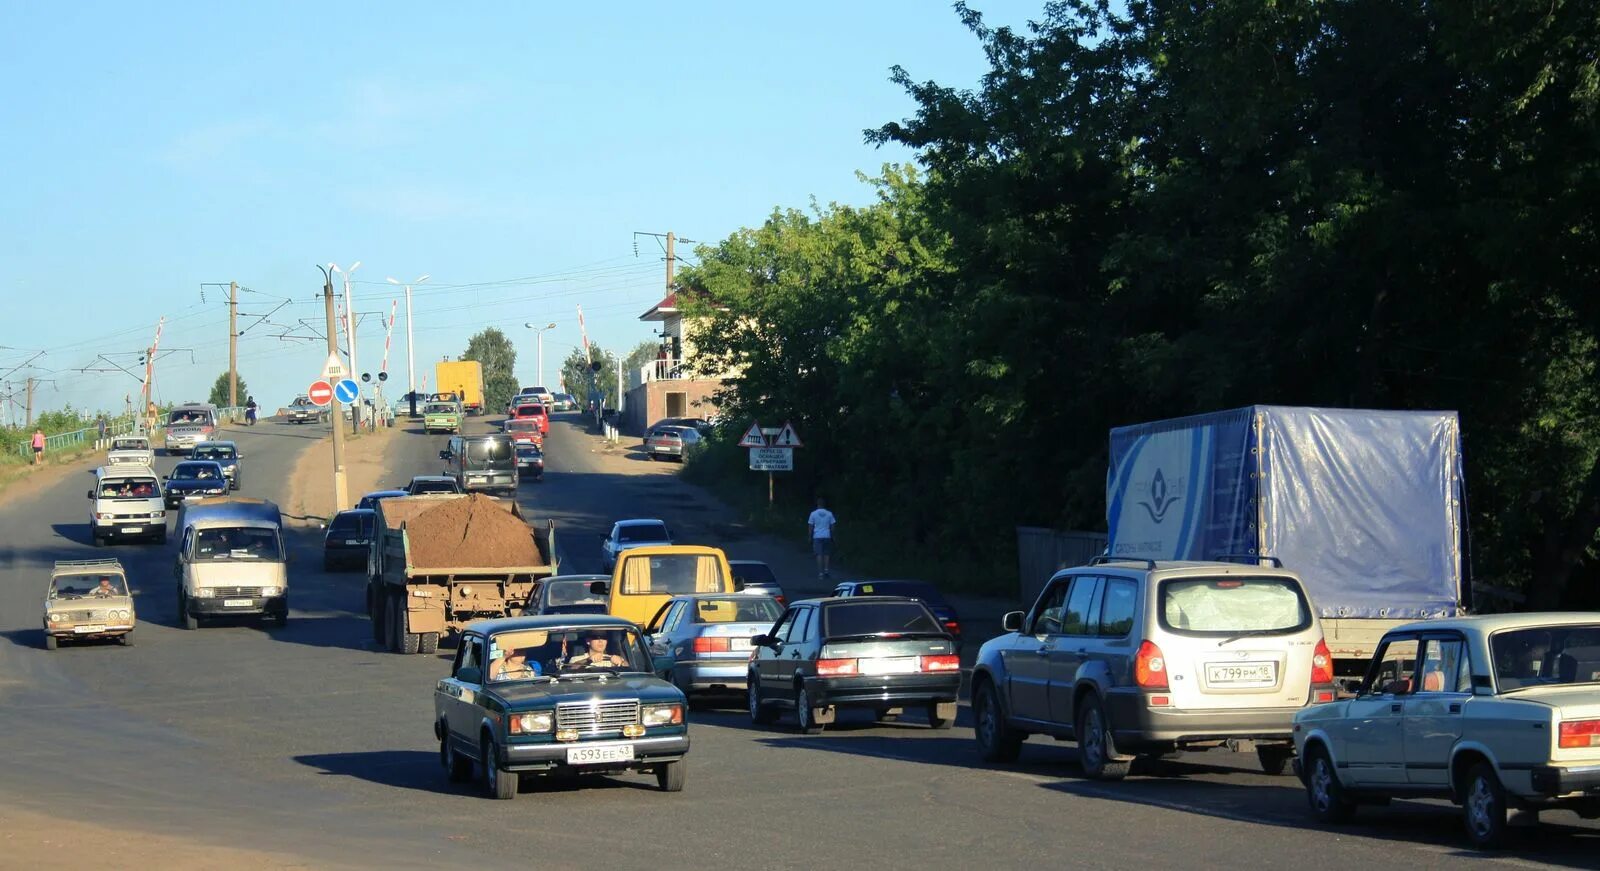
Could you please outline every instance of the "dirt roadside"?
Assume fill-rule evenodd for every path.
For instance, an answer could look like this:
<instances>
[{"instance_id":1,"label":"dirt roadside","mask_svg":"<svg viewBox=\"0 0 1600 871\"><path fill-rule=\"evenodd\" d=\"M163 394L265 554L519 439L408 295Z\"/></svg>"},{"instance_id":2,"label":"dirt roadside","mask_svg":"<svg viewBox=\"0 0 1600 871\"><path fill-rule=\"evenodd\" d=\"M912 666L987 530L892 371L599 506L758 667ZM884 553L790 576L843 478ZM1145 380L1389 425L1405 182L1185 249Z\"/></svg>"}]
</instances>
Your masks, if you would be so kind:
<instances>
[{"instance_id":1,"label":"dirt roadside","mask_svg":"<svg viewBox=\"0 0 1600 871\"><path fill-rule=\"evenodd\" d=\"M287 522L297 525L312 525L335 514L332 474L332 436L315 443L302 453L290 476L290 494L282 508ZM395 442L397 429L383 428L354 437L347 435L344 445L347 491L351 504L339 508L349 508L364 494L380 488L387 472L389 447Z\"/></svg>"},{"instance_id":2,"label":"dirt roadside","mask_svg":"<svg viewBox=\"0 0 1600 871\"><path fill-rule=\"evenodd\" d=\"M211 845L184 838L112 828L38 813L11 805L0 805L0 868L87 867L114 869L162 868L171 871L202 871L220 868L287 869L356 867L336 865L323 861L313 862L291 855Z\"/></svg>"}]
</instances>

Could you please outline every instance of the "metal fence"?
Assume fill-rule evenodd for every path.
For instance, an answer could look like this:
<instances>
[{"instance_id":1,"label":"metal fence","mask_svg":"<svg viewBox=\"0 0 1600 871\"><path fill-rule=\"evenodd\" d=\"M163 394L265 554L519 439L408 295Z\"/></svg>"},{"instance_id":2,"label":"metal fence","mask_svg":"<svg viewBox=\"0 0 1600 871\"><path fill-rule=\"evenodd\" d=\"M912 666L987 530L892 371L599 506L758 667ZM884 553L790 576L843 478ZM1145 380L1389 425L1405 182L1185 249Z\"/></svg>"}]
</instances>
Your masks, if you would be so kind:
<instances>
[{"instance_id":1,"label":"metal fence","mask_svg":"<svg viewBox=\"0 0 1600 871\"><path fill-rule=\"evenodd\" d=\"M98 442L102 439L98 423L81 429L47 436L45 440L45 455ZM128 435L147 435L154 439L155 432L146 432L142 420L120 417L108 421L104 436L106 440ZM245 412L244 407L226 407L218 409L219 420L224 423L237 423L243 421ZM32 453L31 435L17 443L16 452L28 458Z\"/></svg>"},{"instance_id":2,"label":"metal fence","mask_svg":"<svg viewBox=\"0 0 1600 871\"><path fill-rule=\"evenodd\" d=\"M1109 539L1105 533L1058 530L1034 527L1016 527L1019 570L1019 600L1025 608L1031 605L1037 598L1044 585L1055 572L1061 569L1085 564L1094 556L1104 552Z\"/></svg>"}]
</instances>

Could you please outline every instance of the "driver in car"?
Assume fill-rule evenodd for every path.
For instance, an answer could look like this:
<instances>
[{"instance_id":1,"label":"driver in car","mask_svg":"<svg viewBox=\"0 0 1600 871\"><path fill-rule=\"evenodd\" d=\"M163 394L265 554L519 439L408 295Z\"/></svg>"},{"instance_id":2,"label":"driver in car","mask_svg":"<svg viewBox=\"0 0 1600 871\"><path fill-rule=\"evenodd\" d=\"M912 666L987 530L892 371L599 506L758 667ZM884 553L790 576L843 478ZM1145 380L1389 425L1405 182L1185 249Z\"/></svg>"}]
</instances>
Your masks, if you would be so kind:
<instances>
[{"instance_id":1,"label":"driver in car","mask_svg":"<svg viewBox=\"0 0 1600 871\"><path fill-rule=\"evenodd\" d=\"M572 669L617 667L626 665L626 659L620 655L607 653L608 639L604 633L595 632L589 634L586 639L586 650L566 659L565 668Z\"/></svg>"},{"instance_id":2,"label":"driver in car","mask_svg":"<svg viewBox=\"0 0 1600 871\"><path fill-rule=\"evenodd\" d=\"M90 595L97 597L110 597L118 595L117 591L113 588L109 578L101 577L97 587L90 591Z\"/></svg>"}]
</instances>

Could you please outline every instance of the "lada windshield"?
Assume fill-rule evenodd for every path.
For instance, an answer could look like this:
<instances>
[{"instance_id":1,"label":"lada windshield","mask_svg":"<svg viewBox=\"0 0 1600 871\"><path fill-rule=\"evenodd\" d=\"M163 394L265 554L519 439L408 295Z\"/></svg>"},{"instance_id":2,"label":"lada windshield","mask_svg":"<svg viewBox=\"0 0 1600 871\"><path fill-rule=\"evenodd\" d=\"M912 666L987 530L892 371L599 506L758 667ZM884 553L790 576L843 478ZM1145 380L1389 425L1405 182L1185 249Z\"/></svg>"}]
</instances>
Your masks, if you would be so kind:
<instances>
[{"instance_id":1,"label":"lada windshield","mask_svg":"<svg viewBox=\"0 0 1600 871\"><path fill-rule=\"evenodd\" d=\"M129 438L127 439L117 439L113 441L112 450L124 451L141 450L149 450L148 442L141 438Z\"/></svg>"},{"instance_id":2,"label":"lada windshield","mask_svg":"<svg viewBox=\"0 0 1600 871\"><path fill-rule=\"evenodd\" d=\"M425 410L425 414L453 414L455 410L454 406L442 404L429 405Z\"/></svg>"},{"instance_id":3,"label":"lada windshield","mask_svg":"<svg viewBox=\"0 0 1600 871\"><path fill-rule=\"evenodd\" d=\"M197 534L197 552L200 560L214 560L282 561L282 551L277 533L273 529L244 527L240 528L220 528L199 530Z\"/></svg>"},{"instance_id":4,"label":"lada windshield","mask_svg":"<svg viewBox=\"0 0 1600 871\"><path fill-rule=\"evenodd\" d=\"M490 683L539 678L650 671L650 661L642 645L638 632L632 628L612 627L592 628L574 627L569 629L519 630L499 633L489 639Z\"/></svg>"},{"instance_id":5,"label":"lada windshield","mask_svg":"<svg viewBox=\"0 0 1600 871\"><path fill-rule=\"evenodd\" d=\"M573 580L569 581L553 580L546 582L546 604L555 607L561 607L581 605L599 605L602 614L608 602L606 595L591 592L590 587L592 582L588 580Z\"/></svg>"},{"instance_id":6,"label":"lada windshield","mask_svg":"<svg viewBox=\"0 0 1600 871\"><path fill-rule=\"evenodd\" d=\"M50 599L102 598L129 595L122 575L106 573L58 576L52 580L49 596Z\"/></svg>"},{"instance_id":7,"label":"lada windshield","mask_svg":"<svg viewBox=\"0 0 1600 871\"><path fill-rule=\"evenodd\" d=\"M1499 632L1492 636L1490 647L1496 681L1500 692L1557 684L1600 684L1600 624L1574 625L1533 627Z\"/></svg>"}]
</instances>

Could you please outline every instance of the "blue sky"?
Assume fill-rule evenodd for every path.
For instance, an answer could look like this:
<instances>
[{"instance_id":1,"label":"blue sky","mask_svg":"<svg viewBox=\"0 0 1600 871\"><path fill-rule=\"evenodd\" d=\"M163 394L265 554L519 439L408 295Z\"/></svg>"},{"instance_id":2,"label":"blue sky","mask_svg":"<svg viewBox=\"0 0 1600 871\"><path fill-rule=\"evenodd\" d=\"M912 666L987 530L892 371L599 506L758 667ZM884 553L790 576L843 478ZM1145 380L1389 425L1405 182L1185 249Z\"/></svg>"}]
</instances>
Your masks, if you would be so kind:
<instances>
[{"instance_id":1,"label":"blue sky","mask_svg":"<svg viewBox=\"0 0 1600 871\"><path fill-rule=\"evenodd\" d=\"M352 285L358 311L371 312L357 334L360 368L376 370L393 289L383 279L433 276L414 296L417 376L484 326L499 325L519 344L519 376L535 379L534 338L523 322L558 323L545 337L547 373L579 342L575 306L582 304L591 341L616 350L652 337L637 317L664 294L662 251L638 229L712 242L762 220L773 207L869 198L853 173L910 158L908 151L864 145L862 130L912 113L911 100L887 79L891 64L951 86L973 86L985 68L980 47L945 3L885 0L867 2L615 4L605 9L553 4L296 3L222 4L41 3L7 0L0 4L1 158L8 179L0 210L0 257L6 314L0 336L0 375L44 350L47 354L8 378L41 377L38 407L118 408L138 381L120 373L83 373L101 352L130 367L165 314L164 348L183 349L158 363L156 391L163 400L203 399L227 362L226 291L202 283L239 281L244 315L272 315L268 324L243 316L239 369L262 405L276 408L304 390L327 353L323 343L275 338L303 317L322 325L318 264L363 262ZM992 24L1022 25L1043 3L975 0ZM403 304L388 371L405 389Z\"/></svg>"}]
</instances>

